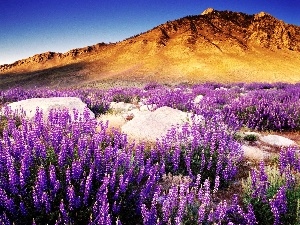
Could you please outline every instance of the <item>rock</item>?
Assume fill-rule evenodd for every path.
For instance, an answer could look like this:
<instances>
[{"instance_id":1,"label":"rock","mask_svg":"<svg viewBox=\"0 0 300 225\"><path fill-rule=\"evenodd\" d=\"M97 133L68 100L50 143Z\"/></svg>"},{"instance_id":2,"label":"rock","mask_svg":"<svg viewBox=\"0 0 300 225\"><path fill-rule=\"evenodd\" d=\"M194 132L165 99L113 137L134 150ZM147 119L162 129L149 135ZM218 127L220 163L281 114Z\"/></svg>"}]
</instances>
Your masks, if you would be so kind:
<instances>
[{"instance_id":1,"label":"rock","mask_svg":"<svg viewBox=\"0 0 300 225\"><path fill-rule=\"evenodd\" d=\"M277 19L270 14L263 12L254 15L254 18L251 24L248 28L250 32L249 33L249 43L255 44L260 46L264 48L268 48L272 50L283 49L290 50L299 51L299 44L298 42L299 38L295 35L297 28L294 26L287 24L282 21Z\"/></svg>"},{"instance_id":2,"label":"rock","mask_svg":"<svg viewBox=\"0 0 300 225\"><path fill-rule=\"evenodd\" d=\"M229 91L228 90L228 88L222 87L214 89L217 90Z\"/></svg>"},{"instance_id":3,"label":"rock","mask_svg":"<svg viewBox=\"0 0 300 225\"><path fill-rule=\"evenodd\" d=\"M286 146L298 145L294 141L284 137L277 135L267 135L265 136L260 136L259 139L263 142L267 144L280 147L283 146L288 147Z\"/></svg>"},{"instance_id":4,"label":"rock","mask_svg":"<svg viewBox=\"0 0 300 225\"><path fill-rule=\"evenodd\" d=\"M161 137L166 135L169 130L174 126L178 125L182 125L187 122L191 122L191 114L186 113L179 110L164 106L164 107L159 108L152 112L143 112L129 121L121 127L121 131L127 134L129 138L139 141L143 141L154 142ZM203 117L198 114L198 120Z\"/></svg>"},{"instance_id":5,"label":"rock","mask_svg":"<svg viewBox=\"0 0 300 225\"><path fill-rule=\"evenodd\" d=\"M96 119L98 122L101 121L105 123L108 122L108 128L110 129L114 128L120 130L122 126L126 123L126 121L122 115L118 114L104 114L102 115Z\"/></svg>"},{"instance_id":6,"label":"rock","mask_svg":"<svg viewBox=\"0 0 300 225\"><path fill-rule=\"evenodd\" d=\"M201 115L189 113L187 113L187 118L190 124L193 122L195 123L193 124L201 124L205 125L203 123L205 120L203 116Z\"/></svg>"},{"instance_id":7,"label":"rock","mask_svg":"<svg viewBox=\"0 0 300 225\"><path fill-rule=\"evenodd\" d=\"M81 99L74 97L52 97L50 98L35 98L23 100L16 102L11 103L7 105L12 111L13 112L17 113L17 115L22 115L22 111L26 112L26 116L29 120L30 119L34 118L37 108L43 111L44 119L47 120L49 114L52 109L64 110L68 110L73 121L74 117L73 112L73 109L77 110L80 115L81 115L86 111L91 119L95 117L94 113L89 109L88 109L86 104L81 101ZM3 108L2 111L4 110Z\"/></svg>"},{"instance_id":8,"label":"rock","mask_svg":"<svg viewBox=\"0 0 300 225\"><path fill-rule=\"evenodd\" d=\"M134 104L121 102L111 102L110 105L110 107L108 107L114 111L119 112L127 112L133 109L136 109L137 108Z\"/></svg>"},{"instance_id":9,"label":"rock","mask_svg":"<svg viewBox=\"0 0 300 225\"><path fill-rule=\"evenodd\" d=\"M143 105L140 107L140 111L154 111L157 107L157 105L155 104L151 104L153 105Z\"/></svg>"},{"instance_id":10,"label":"rock","mask_svg":"<svg viewBox=\"0 0 300 225\"><path fill-rule=\"evenodd\" d=\"M254 15L254 19L257 20L262 17L266 16L270 16L271 15L267 13L262 11L263 12L258 13Z\"/></svg>"},{"instance_id":11,"label":"rock","mask_svg":"<svg viewBox=\"0 0 300 225\"><path fill-rule=\"evenodd\" d=\"M193 105L194 103L196 105L200 103L204 96L202 95L198 95L198 97L197 95L193 101Z\"/></svg>"},{"instance_id":12,"label":"rock","mask_svg":"<svg viewBox=\"0 0 300 225\"><path fill-rule=\"evenodd\" d=\"M215 10L212 8L208 8L202 12L201 15L205 15L213 12Z\"/></svg>"},{"instance_id":13,"label":"rock","mask_svg":"<svg viewBox=\"0 0 300 225\"><path fill-rule=\"evenodd\" d=\"M258 148L253 146L243 145L242 146L242 150L244 153L244 157L250 159L258 161L262 160L269 157L270 155L269 153Z\"/></svg>"},{"instance_id":14,"label":"rock","mask_svg":"<svg viewBox=\"0 0 300 225\"><path fill-rule=\"evenodd\" d=\"M146 113L150 111L149 110L145 111L147 110L143 111L138 109L134 109L132 110L131 110L127 112L123 113L122 117L123 116L125 118L131 115L134 117L139 117L137 116L148 114Z\"/></svg>"}]
</instances>

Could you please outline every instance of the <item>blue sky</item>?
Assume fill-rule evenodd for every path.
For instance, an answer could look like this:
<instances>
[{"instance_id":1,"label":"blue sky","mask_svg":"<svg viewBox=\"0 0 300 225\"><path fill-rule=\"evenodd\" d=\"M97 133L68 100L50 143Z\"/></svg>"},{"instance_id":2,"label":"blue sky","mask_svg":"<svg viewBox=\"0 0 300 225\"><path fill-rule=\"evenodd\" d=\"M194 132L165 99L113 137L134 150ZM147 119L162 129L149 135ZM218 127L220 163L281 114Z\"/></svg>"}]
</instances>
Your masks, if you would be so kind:
<instances>
[{"instance_id":1,"label":"blue sky","mask_svg":"<svg viewBox=\"0 0 300 225\"><path fill-rule=\"evenodd\" d=\"M33 1L25 0L0 0L0 64L8 63L12 63L17 60L48 51L65 52L71 49L95 44L101 42L114 42L119 41L131 36L148 30L167 21L177 19L189 15L195 15L199 14L207 8L211 7L217 10L227 10L243 12L253 14L262 11L268 12L277 18L291 24L300 25L300 0L213 0L209 1L201 0L130 0L126 1L114 0L45 0L37 0Z\"/></svg>"}]
</instances>

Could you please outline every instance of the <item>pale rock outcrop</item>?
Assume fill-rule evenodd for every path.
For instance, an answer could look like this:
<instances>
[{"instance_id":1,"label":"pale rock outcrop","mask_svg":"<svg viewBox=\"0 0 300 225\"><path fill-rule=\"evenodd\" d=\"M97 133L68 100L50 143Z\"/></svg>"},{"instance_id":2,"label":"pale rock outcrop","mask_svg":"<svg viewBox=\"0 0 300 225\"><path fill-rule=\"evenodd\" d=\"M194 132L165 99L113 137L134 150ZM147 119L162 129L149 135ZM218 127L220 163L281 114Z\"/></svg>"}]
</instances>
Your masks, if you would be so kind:
<instances>
[{"instance_id":1,"label":"pale rock outcrop","mask_svg":"<svg viewBox=\"0 0 300 225\"><path fill-rule=\"evenodd\" d=\"M111 102L110 105L110 107L108 107L114 111L119 112L127 112L129 111L137 108L136 105L130 103L118 102Z\"/></svg>"},{"instance_id":2,"label":"pale rock outcrop","mask_svg":"<svg viewBox=\"0 0 300 225\"><path fill-rule=\"evenodd\" d=\"M212 8L208 8L202 12L201 15L205 15L213 12L215 10Z\"/></svg>"},{"instance_id":3,"label":"pale rock outcrop","mask_svg":"<svg viewBox=\"0 0 300 225\"><path fill-rule=\"evenodd\" d=\"M254 146L242 145L242 151L244 152L244 156L245 158L257 161L263 160L269 157L270 157L270 153L266 152L267 151L262 150L259 148Z\"/></svg>"},{"instance_id":4,"label":"pale rock outcrop","mask_svg":"<svg viewBox=\"0 0 300 225\"><path fill-rule=\"evenodd\" d=\"M121 127L121 131L127 134L129 138L139 141L143 141L154 142L161 137L166 135L169 130L174 126L180 126L188 122L192 122L192 115L188 113L183 112L179 110L165 106L160 108L159 108L152 112L148 112L146 111L139 114L125 124ZM195 120L200 121L198 122L203 122L204 120L202 116L198 115L199 116L195 116Z\"/></svg>"},{"instance_id":5,"label":"pale rock outcrop","mask_svg":"<svg viewBox=\"0 0 300 225\"><path fill-rule=\"evenodd\" d=\"M100 115L96 120L99 122L102 121L104 123L108 123L108 128L111 129L115 129L120 130L122 126L126 123L126 121L123 115L119 114L102 114L104 115Z\"/></svg>"},{"instance_id":6,"label":"pale rock outcrop","mask_svg":"<svg viewBox=\"0 0 300 225\"><path fill-rule=\"evenodd\" d=\"M157 107L157 105L155 104L151 104L153 105L144 105L140 106L140 111L154 111Z\"/></svg>"},{"instance_id":7,"label":"pale rock outcrop","mask_svg":"<svg viewBox=\"0 0 300 225\"><path fill-rule=\"evenodd\" d=\"M194 104L196 105L200 103L204 96L203 95L199 95L195 97L193 101L193 105Z\"/></svg>"},{"instance_id":8,"label":"pale rock outcrop","mask_svg":"<svg viewBox=\"0 0 300 225\"><path fill-rule=\"evenodd\" d=\"M263 142L265 143L273 146L284 147L290 146L297 145L293 140L286 138L282 136L276 135L267 135L265 136L260 136L259 139Z\"/></svg>"},{"instance_id":9,"label":"pale rock outcrop","mask_svg":"<svg viewBox=\"0 0 300 225\"><path fill-rule=\"evenodd\" d=\"M82 114L87 113L90 119L95 118L94 113L89 109L88 109L86 104L76 97L52 97L50 98L35 98L23 100L16 102L11 103L7 105L8 109L13 113L15 113L21 117L25 111L25 116L29 119L33 119L36 113L37 109L43 111L44 120L47 119L51 110L68 110L72 120L74 119L74 109L79 113L79 117L83 118ZM3 114L6 109L3 108L2 110Z\"/></svg>"}]
</instances>

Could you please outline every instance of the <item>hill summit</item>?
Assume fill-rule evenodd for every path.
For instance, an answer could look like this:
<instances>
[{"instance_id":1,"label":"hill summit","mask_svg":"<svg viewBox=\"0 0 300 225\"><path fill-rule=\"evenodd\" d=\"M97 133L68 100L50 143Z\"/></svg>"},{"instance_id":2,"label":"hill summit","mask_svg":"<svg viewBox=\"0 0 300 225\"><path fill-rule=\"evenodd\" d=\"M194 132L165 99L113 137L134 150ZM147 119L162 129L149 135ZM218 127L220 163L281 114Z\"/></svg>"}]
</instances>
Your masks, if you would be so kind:
<instances>
[{"instance_id":1,"label":"hill summit","mask_svg":"<svg viewBox=\"0 0 300 225\"><path fill-rule=\"evenodd\" d=\"M286 23L265 12L249 15L241 12L223 11L208 8L198 15L190 16L167 22L145 32L116 43L107 44L103 43L71 50L66 53L47 52L8 64L0 66L0 78L8 87L20 81L30 84L41 85L41 81L49 78L49 86L57 85L66 86L82 83L88 84L100 81L122 79L147 81L156 80L168 82L179 81L208 81L231 82L245 82L262 81L275 82L279 81L288 82L300 82L300 27Z\"/></svg>"}]
</instances>

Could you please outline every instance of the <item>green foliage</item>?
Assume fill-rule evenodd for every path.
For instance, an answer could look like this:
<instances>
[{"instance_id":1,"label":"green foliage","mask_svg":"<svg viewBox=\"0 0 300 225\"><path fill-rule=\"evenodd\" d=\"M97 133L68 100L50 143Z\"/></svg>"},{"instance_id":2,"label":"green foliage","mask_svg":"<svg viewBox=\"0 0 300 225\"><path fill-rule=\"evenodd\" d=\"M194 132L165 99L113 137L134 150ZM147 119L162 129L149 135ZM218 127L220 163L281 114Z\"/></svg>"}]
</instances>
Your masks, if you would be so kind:
<instances>
[{"instance_id":1,"label":"green foliage","mask_svg":"<svg viewBox=\"0 0 300 225\"><path fill-rule=\"evenodd\" d=\"M243 121L247 121L249 117L250 114L254 114L256 111L256 106L252 105L254 106L249 106L245 108L242 110L237 111L237 115L239 119Z\"/></svg>"},{"instance_id":2,"label":"green foliage","mask_svg":"<svg viewBox=\"0 0 300 225\"><path fill-rule=\"evenodd\" d=\"M2 136L4 128L7 126L7 118L4 116L0 116L0 135Z\"/></svg>"},{"instance_id":3,"label":"green foliage","mask_svg":"<svg viewBox=\"0 0 300 225\"><path fill-rule=\"evenodd\" d=\"M269 186L267 190L266 197L265 199L259 198L253 198L251 195L252 191L251 186L251 179L250 174L246 181L243 181L243 201L245 205L252 204L254 211L258 224L271 225L274 223L274 218L269 204L269 200L273 198L273 197L277 192L281 186L285 185L286 179L283 174L280 174L279 169L275 166L268 166L264 169L266 169L266 173L268 177ZM287 209L288 209L287 213L281 216L281 221L284 221L284 224L300 224L300 214L299 210L300 206L300 185L296 181L296 185L292 187L287 189L286 195L287 199Z\"/></svg>"},{"instance_id":4,"label":"green foliage","mask_svg":"<svg viewBox=\"0 0 300 225\"><path fill-rule=\"evenodd\" d=\"M53 148L49 148L48 150L47 148L46 155L46 164L49 165L56 165L57 163L57 158L58 158L56 153L55 152Z\"/></svg>"},{"instance_id":5,"label":"green foliage","mask_svg":"<svg viewBox=\"0 0 300 225\"><path fill-rule=\"evenodd\" d=\"M0 115L0 136L4 135L3 134L3 131L6 129L9 122L12 121L16 127L20 126L21 124L21 119L19 117L15 117L12 119L2 115Z\"/></svg>"},{"instance_id":6,"label":"green foliage","mask_svg":"<svg viewBox=\"0 0 300 225\"><path fill-rule=\"evenodd\" d=\"M197 224L198 212L198 208L200 207L196 204L188 204L186 210L185 215L184 213L182 224L186 225L190 225Z\"/></svg>"},{"instance_id":7,"label":"green foliage","mask_svg":"<svg viewBox=\"0 0 300 225\"><path fill-rule=\"evenodd\" d=\"M131 103L132 101L132 97L130 96L128 96L124 94L117 94L113 96L113 101L116 102L120 102Z\"/></svg>"},{"instance_id":8,"label":"green foliage","mask_svg":"<svg viewBox=\"0 0 300 225\"><path fill-rule=\"evenodd\" d=\"M90 104L89 108L96 116L102 114L103 114L108 110L108 106L103 103L101 104L93 105L91 106Z\"/></svg>"},{"instance_id":9,"label":"green foliage","mask_svg":"<svg viewBox=\"0 0 300 225\"><path fill-rule=\"evenodd\" d=\"M257 141L257 136L253 134L247 134L249 135L245 135L243 139L246 141L253 142Z\"/></svg>"},{"instance_id":10,"label":"green foliage","mask_svg":"<svg viewBox=\"0 0 300 225\"><path fill-rule=\"evenodd\" d=\"M215 180L216 176L216 170L217 168L219 155L216 149L213 149L209 146L205 147L203 146L199 146L192 150L190 146L181 145L180 154L178 167L177 171L173 169L173 162L171 161L166 164L166 169L167 173L170 172L174 175L178 175L187 176L193 175L194 176L201 173L201 180L203 181L208 178L211 180ZM221 182L224 186L225 181L221 178ZM188 158L190 162L187 164Z\"/></svg>"}]
</instances>

